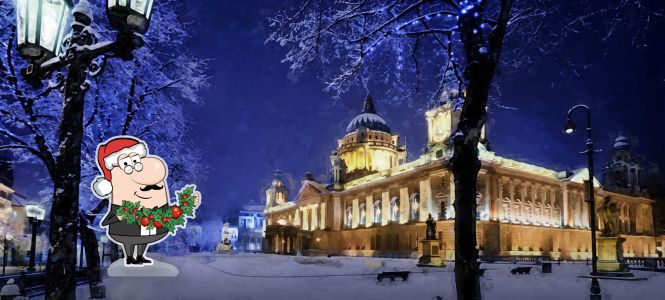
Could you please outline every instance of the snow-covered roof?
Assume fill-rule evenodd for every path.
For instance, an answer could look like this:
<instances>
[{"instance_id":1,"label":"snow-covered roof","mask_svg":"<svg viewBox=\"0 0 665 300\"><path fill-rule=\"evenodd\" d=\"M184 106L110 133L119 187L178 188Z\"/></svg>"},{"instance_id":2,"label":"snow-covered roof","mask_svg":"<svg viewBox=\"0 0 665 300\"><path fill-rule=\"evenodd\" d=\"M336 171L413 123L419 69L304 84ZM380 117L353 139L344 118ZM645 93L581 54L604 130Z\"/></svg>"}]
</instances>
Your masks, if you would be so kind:
<instances>
[{"instance_id":1,"label":"snow-covered roof","mask_svg":"<svg viewBox=\"0 0 665 300\"><path fill-rule=\"evenodd\" d=\"M364 106L362 112L350 121L346 130L348 134L354 131L359 128L365 128L373 130L382 131L387 133L391 133L390 128L389 128L385 119L376 113L371 97L368 95L364 102Z\"/></svg>"},{"instance_id":2,"label":"snow-covered roof","mask_svg":"<svg viewBox=\"0 0 665 300\"><path fill-rule=\"evenodd\" d=\"M386 122L380 115L372 113L362 113L357 116L349 122L346 130L348 134L349 133L354 131L359 128L365 128L373 130L381 131L389 133L391 132Z\"/></svg>"}]
</instances>

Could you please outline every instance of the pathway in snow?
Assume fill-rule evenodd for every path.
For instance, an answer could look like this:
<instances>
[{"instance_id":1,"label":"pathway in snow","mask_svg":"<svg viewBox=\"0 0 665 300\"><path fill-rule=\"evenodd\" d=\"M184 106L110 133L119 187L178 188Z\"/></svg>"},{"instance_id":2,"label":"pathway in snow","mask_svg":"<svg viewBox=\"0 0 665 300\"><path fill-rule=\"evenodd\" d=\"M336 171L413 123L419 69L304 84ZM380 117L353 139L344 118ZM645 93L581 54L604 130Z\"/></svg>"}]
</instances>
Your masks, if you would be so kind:
<instances>
[{"instance_id":1,"label":"pathway in snow","mask_svg":"<svg viewBox=\"0 0 665 300\"><path fill-rule=\"evenodd\" d=\"M308 299L324 300L329 299L435 299L437 295L444 299L454 299L454 278L452 262L445 268L417 268L415 260L407 259L357 258L347 257L299 257L257 254L231 255L198 254L184 257L165 257L156 255L152 256L176 266L181 270L179 276L171 279L159 278L105 278L108 299L247 299L251 300ZM509 271L516 266L511 264L482 264L487 270L481 281L484 299L587 299L590 280L576 277L589 271L585 264L571 264L553 265L553 274L541 274L539 266L534 266L530 275L511 275ZM600 280L604 300L629 299L665 299L665 274L635 271L636 275L649 278L649 280L635 282ZM400 281L377 283L375 274L385 270L406 270L414 272L406 283ZM80 299L87 299L87 286L81 286L78 291Z\"/></svg>"}]
</instances>

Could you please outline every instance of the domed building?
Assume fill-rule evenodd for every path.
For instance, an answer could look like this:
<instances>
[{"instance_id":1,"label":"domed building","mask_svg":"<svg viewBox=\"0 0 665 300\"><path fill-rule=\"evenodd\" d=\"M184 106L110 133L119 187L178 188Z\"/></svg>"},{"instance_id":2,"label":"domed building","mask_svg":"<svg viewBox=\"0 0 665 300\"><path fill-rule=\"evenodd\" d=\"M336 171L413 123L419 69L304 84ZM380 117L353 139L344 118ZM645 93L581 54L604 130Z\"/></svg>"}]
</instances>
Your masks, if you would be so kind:
<instances>
[{"instance_id":1,"label":"domed building","mask_svg":"<svg viewBox=\"0 0 665 300\"><path fill-rule=\"evenodd\" d=\"M425 113L427 124L427 142L424 153L407 161L406 149L385 118L377 113L371 97L365 98L362 112L351 119L329 158L332 178L330 183L319 183L310 173L305 176L296 195L289 199L278 181L268 190L263 252L283 254L373 256L406 257L416 258L424 254L422 241L425 237L425 222L430 214L436 222L436 236L438 243L432 243L446 260L454 259L454 211L455 193L454 174L447 168L452 151L448 141L457 125L460 111L455 102L459 94L452 90L444 94L440 103ZM501 156L485 147L485 127L478 147L481 167L478 177L478 192L476 200L478 245L481 256L533 256L569 260L589 259L591 255L589 211L585 198L585 181L590 178L586 169L571 172L550 169ZM624 194L605 189L594 177L597 208L608 197L626 212L620 213L624 256L656 256L656 244L664 238L654 235L652 217L652 200L643 195ZM627 140L617 138L617 158L624 157Z\"/></svg>"},{"instance_id":2,"label":"domed building","mask_svg":"<svg viewBox=\"0 0 665 300\"><path fill-rule=\"evenodd\" d=\"M345 166L342 176L338 178L339 182L349 181L382 171L390 169L397 166L405 161L406 157L406 147L399 144L399 136L391 133L391 130L384 118L376 113L373 102L369 95L365 98L363 109L360 114L355 117L349 122L344 137L338 140L338 147L331 157L331 164L335 165L335 160L339 157Z\"/></svg>"}]
</instances>

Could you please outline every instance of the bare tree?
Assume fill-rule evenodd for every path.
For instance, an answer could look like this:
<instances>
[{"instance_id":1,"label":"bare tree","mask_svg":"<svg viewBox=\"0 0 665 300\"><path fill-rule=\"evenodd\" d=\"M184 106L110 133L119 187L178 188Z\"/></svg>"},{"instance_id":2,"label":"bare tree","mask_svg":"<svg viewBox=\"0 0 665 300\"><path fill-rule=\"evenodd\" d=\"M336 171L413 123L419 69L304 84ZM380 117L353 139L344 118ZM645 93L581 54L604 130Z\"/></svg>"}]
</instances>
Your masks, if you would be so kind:
<instances>
[{"instance_id":1,"label":"bare tree","mask_svg":"<svg viewBox=\"0 0 665 300\"><path fill-rule=\"evenodd\" d=\"M94 214L80 212L80 208L100 207L89 189L91 178L98 173L95 157L96 145L114 135L127 134L138 136L157 148L162 156L172 163L172 173L177 178L199 177L197 149L188 146L192 141L186 136L191 119L183 113L184 102L202 103L197 91L207 86L206 62L189 54L181 49L189 37L186 31L186 25L176 13L179 8L178 1L162 1L156 3L150 31L145 37L147 46L134 52L136 59L130 62L114 60L111 64L106 57L101 57L88 68L70 67L70 72L86 72L93 80L77 83L81 91L64 90L64 95L53 91L62 90L64 82L70 79L54 73L46 87L35 88L22 80L18 72L28 62L16 58L15 41L15 21L14 2L0 2L0 27L5 28L0 35L0 48L4 54L0 61L0 114L0 150L11 151L16 161L46 168L46 177L53 183L51 217L51 226L48 274L58 274L47 279L47 293L50 298L73 297L74 273L76 266L76 231L81 230L82 244L86 249L91 293L101 283L96 234L92 231ZM95 31L99 40L112 40L114 33L106 30ZM97 16L103 16L105 8L103 2L90 6ZM100 28L111 28L104 18L97 21ZM83 105L86 94L91 105Z\"/></svg>"}]
</instances>

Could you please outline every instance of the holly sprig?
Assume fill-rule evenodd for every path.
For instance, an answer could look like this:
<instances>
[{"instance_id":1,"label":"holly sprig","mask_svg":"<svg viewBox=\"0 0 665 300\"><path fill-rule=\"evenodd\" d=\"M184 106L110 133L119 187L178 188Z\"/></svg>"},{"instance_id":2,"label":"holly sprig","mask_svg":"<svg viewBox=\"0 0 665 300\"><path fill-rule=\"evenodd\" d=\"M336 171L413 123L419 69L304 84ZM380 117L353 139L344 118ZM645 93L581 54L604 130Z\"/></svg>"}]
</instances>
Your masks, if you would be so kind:
<instances>
[{"instance_id":1,"label":"holly sprig","mask_svg":"<svg viewBox=\"0 0 665 300\"><path fill-rule=\"evenodd\" d=\"M175 232L177 226L185 227L185 218L193 218L195 210L194 203L195 186L189 185L183 189L176 193L178 203L165 208L159 208L153 209L140 206L140 201L136 202L125 200L122 201L122 205L116 210L116 215L120 217L128 224L132 224L136 223L149 229L166 227L170 233Z\"/></svg>"}]
</instances>

